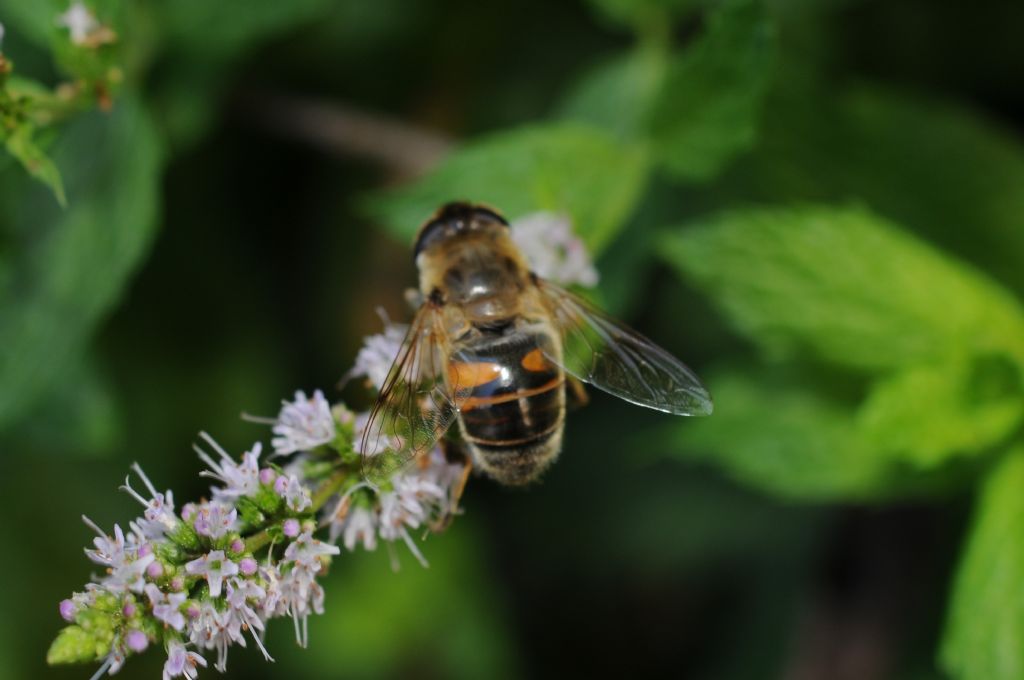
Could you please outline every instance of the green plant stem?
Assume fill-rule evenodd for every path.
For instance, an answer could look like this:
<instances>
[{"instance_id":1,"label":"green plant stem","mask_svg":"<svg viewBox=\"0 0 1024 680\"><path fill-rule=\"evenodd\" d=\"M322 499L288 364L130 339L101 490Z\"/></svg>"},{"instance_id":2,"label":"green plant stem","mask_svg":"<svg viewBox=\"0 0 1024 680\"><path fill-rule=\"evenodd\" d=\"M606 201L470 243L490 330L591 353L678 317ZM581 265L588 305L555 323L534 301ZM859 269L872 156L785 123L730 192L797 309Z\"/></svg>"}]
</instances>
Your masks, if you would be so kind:
<instances>
[{"instance_id":1,"label":"green plant stem","mask_svg":"<svg viewBox=\"0 0 1024 680\"><path fill-rule=\"evenodd\" d=\"M311 513L317 513L329 499L340 490L351 474L351 470L343 467L334 473L318 486L312 497ZM273 537L268 527L245 539L245 548L247 552L254 553L269 544Z\"/></svg>"}]
</instances>

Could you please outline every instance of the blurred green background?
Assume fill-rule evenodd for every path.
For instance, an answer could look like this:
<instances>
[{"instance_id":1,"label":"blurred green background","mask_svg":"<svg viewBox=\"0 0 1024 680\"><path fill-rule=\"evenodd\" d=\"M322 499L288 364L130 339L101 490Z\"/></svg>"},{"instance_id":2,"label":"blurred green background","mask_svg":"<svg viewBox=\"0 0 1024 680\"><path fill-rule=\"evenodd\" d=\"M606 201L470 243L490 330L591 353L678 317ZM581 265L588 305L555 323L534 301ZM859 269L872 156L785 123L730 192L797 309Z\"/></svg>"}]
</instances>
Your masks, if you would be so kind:
<instances>
[{"instance_id":1,"label":"blurred green background","mask_svg":"<svg viewBox=\"0 0 1024 680\"><path fill-rule=\"evenodd\" d=\"M1 0L2 52L15 69L0 104L6 153L0 157L0 498L7 552L0 562L0 678L87 677L92 669L44 667L45 650L61 624L56 603L88 580L83 512L105 527L136 515L134 501L115 490L133 460L181 502L205 493L190 445L202 428L236 451L267 433L237 417L241 411L269 415L296 389L324 388L331 399L359 397L333 390L366 335L379 331L376 307L407 319L401 292L415 283L409 236L437 204L456 197L490 202L513 217L541 209L568 213L599 260L602 304L680 356L706 378L716 399L716 415L699 422L646 412L600 394L568 420L564 456L540 485L521 492L476 478L464 498L465 516L424 545L429 571L407 558L393 575L385 551L340 557L326 580L327 613L310 621L311 649L298 650L286 622L269 627L270 666L250 649L231 652L229 677L461 678L672 675L693 678L1024 678L1024 312L1024 161L1023 4L926 0L523 0L514 4L460 1L180 0L86 3L119 40L97 48L74 46L54 20L68 5L40 0ZM155 649L126 665L119 678L157 677L164 656ZM48 95L65 82L86 83L72 107ZM67 207L55 198L58 172Z\"/></svg>"}]
</instances>

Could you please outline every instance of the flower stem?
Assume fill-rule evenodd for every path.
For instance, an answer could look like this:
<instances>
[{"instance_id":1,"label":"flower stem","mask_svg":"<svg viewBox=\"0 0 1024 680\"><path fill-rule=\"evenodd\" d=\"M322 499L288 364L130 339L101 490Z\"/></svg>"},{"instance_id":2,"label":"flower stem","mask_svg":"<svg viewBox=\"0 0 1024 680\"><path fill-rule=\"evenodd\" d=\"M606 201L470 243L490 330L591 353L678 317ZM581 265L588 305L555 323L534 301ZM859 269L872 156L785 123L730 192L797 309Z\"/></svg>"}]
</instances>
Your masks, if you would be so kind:
<instances>
[{"instance_id":1,"label":"flower stem","mask_svg":"<svg viewBox=\"0 0 1024 680\"><path fill-rule=\"evenodd\" d=\"M318 486L312 496L311 512L315 513L320 510L327 501L339 491L349 477L351 471L345 467L338 470ZM268 527L244 539L246 552L254 553L269 544L274 536Z\"/></svg>"}]
</instances>

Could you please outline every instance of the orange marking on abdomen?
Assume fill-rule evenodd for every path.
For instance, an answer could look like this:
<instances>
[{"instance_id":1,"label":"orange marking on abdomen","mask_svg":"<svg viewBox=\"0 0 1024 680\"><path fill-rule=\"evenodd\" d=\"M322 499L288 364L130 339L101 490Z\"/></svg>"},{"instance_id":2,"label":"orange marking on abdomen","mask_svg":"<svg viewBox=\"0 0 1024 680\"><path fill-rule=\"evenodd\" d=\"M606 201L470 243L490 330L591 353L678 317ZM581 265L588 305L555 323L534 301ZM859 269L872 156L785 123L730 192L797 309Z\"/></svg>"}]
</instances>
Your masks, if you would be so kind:
<instances>
[{"instance_id":1,"label":"orange marking on abdomen","mask_svg":"<svg viewBox=\"0 0 1024 680\"><path fill-rule=\"evenodd\" d=\"M469 397L456 401L460 411L466 411L471 410L480 406L488 406L531 397L554 389L562 385L563 381L563 376L558 376L547 383L536 388L530 389L524 389L492 396L478 397Z\"/></svg>"},{"instance_id":2,"label":"orange marking on abdomen","mask_svg":"<svg viewBox=\"0 0 1024 680\"><path fill-rule=\"evenodd\" d=\"M552 367L544 355L542 350L539 347L532 350L523 357L520 362L523 368L528 371L535 372L549 371Z\"/></svg>"},{"instance_id":3,"label":"orange marking on abdomen","mask_svg":"<svg viewBox=\"0 0 1024 680\"><path fill-rule=\"evenodd\" d=\"M451 361L448 367L448 375L450 384L455 391L470 390L498 379L501 375L503 368L501 364L489 362L461 362Z\"/></svg>"}]
</instances>

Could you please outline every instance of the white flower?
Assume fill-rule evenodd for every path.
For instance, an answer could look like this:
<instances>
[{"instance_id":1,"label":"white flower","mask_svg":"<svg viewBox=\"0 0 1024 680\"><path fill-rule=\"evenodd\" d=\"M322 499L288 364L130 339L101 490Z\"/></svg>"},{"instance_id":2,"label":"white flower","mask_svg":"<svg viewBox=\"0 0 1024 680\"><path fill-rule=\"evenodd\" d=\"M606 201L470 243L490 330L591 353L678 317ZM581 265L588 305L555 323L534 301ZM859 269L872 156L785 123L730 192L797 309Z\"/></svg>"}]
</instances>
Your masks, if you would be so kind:
<instances>
[{"instance_id":1,"label":"white flower","mask_svg":"<svg viewBox=\"0 0 1024 680\"><path fill-rule=\"evenodd\" d=\"M365 376L372 385L379 391L382 387L393 363L398 355L409 327L403 324L392 324L384 317L384 333L365 337L363 346L358 353L353 368L345 375L344 380L356 377Z\"/></svg>"},{"instance_id":2,"label":"white flower","mask_svg":"<svg viewBox=\"0 0 1024 680\"><path fill-rule=\"evenodd\" d=\"M335 424L329 404L320 390L316 390L308 399L303 391L297 391L293 402L282 402L282 408L272 429L273 433L278 436L271 441L277 455L282 455L302 451L308 451L334 440L336 433Z\"/></svg>"},{"instance_id":3,"label":"white flower","mask_svg":"<svg viewBox=\"0 0 1024 680\"><path fill-rule=\"evenodd\" d=\"M397 451L401 450L403 446L402 438L396 435L388 435L382 431L378 431L376 435L366 442L367 446L365 452L363 446L363 436L369 420L370 411L355 414L354 427L353 448L358 453L373 456L389 449Z\"/></svg>"},{"instance_id":4,"label":"white flower","mask_svg":"<svg viewBox=\"0 0 1024 680\"><path fill-rule=\"evenodd\" d=\"M308 567L298 563L284 564L284 574L280 565L265 569L263 574L268 584L267 597L262 608L263 615L267 617L276 616L290 616L294 623L297 643L304 648L308 643L308 618L311 613L323 614L324 591L314 579L321 566L316 562L314 567Z\"/></svg>"},{"instance_id":5,"label":"white flower","mask_svg":"<svg viewBox=\"0 0 1024 680\"><path fill-rule=\"evenodd\" d=\"M119 637L115 637L111 645L111 650L108 654L99 668L93 675L90 680L98 680L103 674L116 675L123 666L127 656L125 652L123 643Z\"/></svg>"},{"instance_id":6,"label":"white flower","mask_svg":"<svg viewBox=\"0 0 1024 680\"><path fill-rule=\"evenodd\" d=\"M91 35L101 28L101 24L81 0L75 0L66 11L57 17L57 24L68 29L72 43L82 45L88 42Z\"/></svg>"},{"instance_id":7,"label":"white flower","mask_svg":"<svg viewBox=\"0 0 1024 680\"><path fill-rule=\"evenodd\" d=\"M259 605L259 610L264 618L279 616L289 616L294 620L297 643L304 648L308 642L308 618L311 613L322 614L325 593L315 579L322 568L322 557L340 554L339 547L314 539L311 531L306 531L299 536L286 548L282 562L278 565L269 565L261 570L261 575L266 583L266 596Z\"/></svg>"},{"instance_id":8,"label":"white flower","mask_svg":"<svg viewBox=\"0 0 1024 680\"><path fill-rule=\"evenodd\" d=\"M145 586L145 592L153 608L153 614L155 618L178 631L184 630L185 622L184 616L179 609L189 595L184 592L163 593L156 585L150 583Z\"/></svg>"},{"instance_id":9,"label":"white flower","mask_svg":"<svg viewBox=\"0 0 1024 680\"><path fill-rule=\"evenodd\" d=\"M443 454L438 448L430 453L426 466L412 466L392 476L392 490L381 494L379 500L380 505L378 530L381 538L387 541L403 540L416 558L424 566L428 565L418 549L407 529L416 529L452 512L454 503L453 495L455 487L464 472L461 465L448 463Z\"/></svg>"},{"instance_id":10,"label":"white flower","mask_svg":"<svg viewBox=\"0 0 1024 680\"><path fill-rule=\"evenodd\" d=\"M192 522L197 533L201 535L216 539L223 536L234 528L237 518L237 510L233 507L216 502L206 502L197 507Z\"/></svg>"},{"instance_id":11,"label":"white flower","mask_svg":"<svg viewBox=\"0 0 1024 680\"><path fill-rule=\"evenodd\" d=\"M93 541L95 550L86 549L85 553L93 562L108 567L108 574L102 581L101 585L109 590L116 592L127 590L142 592L146 567L155 560L155 555L150 551L143 551L134 536L129 534L128 540L119 526L115 524L113 537L109 536L90 520L83 516L83 521L98 534Z\"/></svg>"},{"instance_id":12,"label":"white flower","mask_svg":"<svg viewBox=\"0 0 1024 680\"><path fill-rule=\"evenodd\" d=\"M194 680L197 676L197 665L205 668L207 664L206 660L198 653L187 651L184 645L177 641L171 641L168 647L168 659L163 668L163 680L182 676L190 680Z\"/></svg>"},{"instance_id":13,"label":"white flower","mask_svg":"<svg viewBox=\"0 0 1024 680\"><path fill-rule=\"evenodd\" d=\"M229 636L244 647L246 644L242 632L248 630L267 661L274 661L264 646L260 637L265 628L264 623L253 606L257 606L267 598L266 590L253 581L235 577L226 584L226 599L229 606L225 613L226 617L226 630Z\"/></svg>"},{"instance_id":14,"label":"white flower","mask_svg":"<svg viewBox=\"0 0 1024 680\"><path fill-rule=\"evenodd\" d=\"M215 550L195 560L186 563L185 567L188 574L205 578L209 585L210 596L215 598L220 596L223 580L228 577L237 575L239 570L237 564L226 557L223 550Z\"/></svg>"},{"instance_id":15,"label":"white flower","mask_svg":"<svg viewBox=\"0 0 1024 680\"><path fill-rule=\"evenodd\" d=\"M165 532L174 530L177 526L178 520L174 512L173 494L169 489L164 495L157 492L154 486L137 463L133 463L131 468L139 477L152 497L148 500L131 488L128 476L120 488L125 491L141 504L145 509L143 518L132 524L146 539L157 539L163 536Z\"/></svg>"},{"instance_id":16,"label":"white flower","mask_svg":"<svg viewBox=\"0 0 1024 680\"><path fill-rule=\"evenodd\" d=\"M226 668L228 649L232 641L227 626L229 616L228 612L220 612L211 601L205 601L200 604L198 613L189 624L190 631L188 640L199 648L217 651L217 660L214 667L223 672Z\"/></svg>"},{"instance_id":17,"label":"white flower","mask_svg":"<svg viewBox=\"0 0 1024 680\"><path fill-rule=\"evenodd\" d=\"M199 434L220 456L219 461L215 461L204 451L197 446L192 447L210 469L199 474L221 481L226 486L211 488L215 499L231 502L242 496L255 494L260 489L259 470L259 458L262 448L260 443L254 444L251 450L242 454L242 464L237 464L223 448L204 431Z\"/></svg>"},{"instance_id":18,"label":"white flower","mask_svg":"<svg viewBox=\"0 0 1024 680\"><path fill-rule=\"evenodd\" d=\"M313 538L312 531L307 530L296 538L286 549L284 555L284 560L294 562L304 567L314 567L319 571L319 557L340 554L340 549L335 545Z\"/></svg>"},{"instance_id":19,"label":"white flower","mask_svg":"<svg viewBox=\"0 0 1024 680\"><path fill-rule=\"evenodd\" d=\"M347 550L353 551L358 543L362 542L364 549L372 551L376 549L377 542L376 537L378 516L376 512L364 507L356 507L348 510L343 519L332 521L329 536L331 542L335 542L339 536L342 536L344 545Z\"/></svg>"},{"instance_id":20,"label":"white flower","mask_svg":"<svg viewBox=\"0 0 1024 680\"><path fill-rule=\"evenodd\" d=\"M301 512L312 506L312 501L310 491L301 483L296 475L292 474L286 477L283 475L278 477L275 481L275 489L281 497L285 499L288 508L295 512Z\"/></svg>"},{"instance_id":21,"label":"white flower","mask_svg":"<svg viewBox=\"0 0 1024 680\"><path fill-rule=\"evenodd\" d=\"M598 281L598 275L581 240L573 234L570 220L567 216L548 212L537 212L514 220L510 226L511 237L526 257L532 270L541 277L563 285L577 284L589 287L595 286Z\"/></svg>"},{"instance_id":22,"label":"white flower","mask_svg":"<svg viewBox=\"0 0 1024 680\"><path fill-rule=\"evenodd\" d=\"M267 661L273 661L259 637L266 627L256 610L266 598L266 591L253 581L237 577L225 581L225 599L228 608L221 611L210 601L203 602L191 624L190 641L201 649L217 650L216 669L223 673L226 669L229 646L236 643L243 647L247 646L244 632L248 630Z\"/></svg>"}]
</instances>

